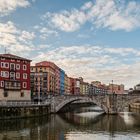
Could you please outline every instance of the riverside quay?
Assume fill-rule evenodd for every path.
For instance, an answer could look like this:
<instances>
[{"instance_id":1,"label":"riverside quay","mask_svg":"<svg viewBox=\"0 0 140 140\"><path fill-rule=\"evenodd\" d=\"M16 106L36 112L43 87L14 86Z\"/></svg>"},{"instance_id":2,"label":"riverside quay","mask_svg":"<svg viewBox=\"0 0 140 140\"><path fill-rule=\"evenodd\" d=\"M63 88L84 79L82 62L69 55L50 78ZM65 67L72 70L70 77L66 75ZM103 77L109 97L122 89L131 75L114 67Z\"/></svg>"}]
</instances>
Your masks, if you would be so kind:
<instances>
[{"instance_id":1,"label":"riverside quay","mask_svg":"<svg viewBox=\"0 0 140 140\"><path fill-rule=\"evenodd\" d=\"M103 94L105 95L99 94L94 94L90 96L88 95L63 95L53 96L49 99L47 99L41 102L36 103L34 102L25 102L18 101L20 102L10 101L5 102L1 101L0 104L0 119L4 119L19 118L31 117L47 115L51 113L58 113L62 109L65 107L67 107L72 103L76 101L82 101L82 103L93 103L102 108L105 113L108 114L112 115L113 114L118 114L119 112L123 112L125 107L131 107L130 105L136 102L140 101L140 94Z\"/></svg>"},{"instance_id":2,"label":"riverside quay","mask_svg":"<svg viewBox=\"0 0 140 140\"><path fill-rule=\"evenodd\" d=\"M85 82L82 77L76 78L69 77L62 69L52 62L47 61L45 60L41 62L37 63L33 66L30 66L31 60L24 58L11 54L0 54L0 118L5 118L26 117L30 117L49 114L50 113L56 113L60 111L63 107L68 105L76 101L83 101L83 103L92 103L96 104L102 108L106 114L116 114L123 111L124 107L128 106L132 103L136 102L140 100L140 94L126 94L123 84L119 85L112 83L108 85L103 84L99 81L92 81L91 83Z\"/></svg>"}]
</instances>

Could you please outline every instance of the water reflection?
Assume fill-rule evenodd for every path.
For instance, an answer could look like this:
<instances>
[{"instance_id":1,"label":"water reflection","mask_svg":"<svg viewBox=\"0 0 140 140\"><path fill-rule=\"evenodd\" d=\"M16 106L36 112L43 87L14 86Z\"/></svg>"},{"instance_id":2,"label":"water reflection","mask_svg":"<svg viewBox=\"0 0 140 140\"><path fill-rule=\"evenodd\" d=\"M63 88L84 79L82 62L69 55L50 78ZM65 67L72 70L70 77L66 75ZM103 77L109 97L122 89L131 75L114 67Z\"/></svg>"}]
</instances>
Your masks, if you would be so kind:
<instances>
[{"instance_id":1,"label":"water reflection","mask_svg":"<svg viewBox=\"0 0 140 140\"><path fill-rule=\"evenodd\" d=\"M87 108L82 108L68 113L57 115L52 115L48 117L35 118L27 119L9 120L5 121L1 120L0 123L0 140L94 140L92 139L99 140L133 140L131 139L136 140L140 139L140 115L137 113L127 113L115 116L115 115L110 116L108 115L103 114L101 110L99 108L95 107L85 107Z\"/></svg>"}]
</instances>

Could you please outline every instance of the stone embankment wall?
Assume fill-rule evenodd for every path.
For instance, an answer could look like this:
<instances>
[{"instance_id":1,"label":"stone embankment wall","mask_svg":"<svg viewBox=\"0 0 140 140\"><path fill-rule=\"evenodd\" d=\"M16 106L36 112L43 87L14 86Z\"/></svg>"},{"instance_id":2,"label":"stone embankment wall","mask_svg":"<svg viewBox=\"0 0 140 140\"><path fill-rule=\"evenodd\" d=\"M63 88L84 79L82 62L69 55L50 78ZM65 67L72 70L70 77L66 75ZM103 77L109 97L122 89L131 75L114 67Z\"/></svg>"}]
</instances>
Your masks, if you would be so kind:
<instances>
[{"instance_id":1,"label":"stone embankment wall","mask_svg":"<svg viewBox=\"0 0 140 140\"><path fill-rule=\"evenodd\" d=\"M7 106L3 107L0 107L0 119L9 119L20 118L24 118L33 117L46 115L50 114L50 109L51 111L50 105L36 105L38 106L34 106L18 107L7 107L9 106L5 107Z\"/></svg>"}]
</instances>

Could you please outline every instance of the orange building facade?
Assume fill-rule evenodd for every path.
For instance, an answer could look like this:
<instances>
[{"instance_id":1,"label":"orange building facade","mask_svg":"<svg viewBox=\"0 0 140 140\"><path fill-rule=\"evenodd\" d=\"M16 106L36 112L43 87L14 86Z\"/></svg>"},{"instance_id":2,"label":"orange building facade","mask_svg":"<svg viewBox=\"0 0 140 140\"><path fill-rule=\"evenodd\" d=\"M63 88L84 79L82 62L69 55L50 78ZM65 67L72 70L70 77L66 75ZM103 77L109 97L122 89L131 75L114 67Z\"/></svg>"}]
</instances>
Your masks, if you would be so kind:
<instances>
[{"instance_id":1,"label":"orange building facade","mask_svg":"<svg viewBox=\"0 0 140 140\"><path fill-rule=\"evenodd\" d=\"M44 62L36 63L35 66L31 66L31 90L33 95L44 95L53 94L51 95L59 94L60 90L60 80L59 67L54 64L54 63L46 61L42 61Z\"/></svg>"}]
</instances>

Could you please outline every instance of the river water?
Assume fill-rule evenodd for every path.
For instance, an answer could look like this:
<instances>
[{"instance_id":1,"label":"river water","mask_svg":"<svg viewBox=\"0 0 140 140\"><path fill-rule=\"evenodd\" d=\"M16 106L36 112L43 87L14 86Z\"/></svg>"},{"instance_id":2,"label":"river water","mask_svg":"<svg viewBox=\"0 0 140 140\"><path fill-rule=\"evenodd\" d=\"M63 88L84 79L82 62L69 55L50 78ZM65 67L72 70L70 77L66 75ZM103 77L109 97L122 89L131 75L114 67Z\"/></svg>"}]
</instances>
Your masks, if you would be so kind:
<instances>
[{"instance_id":1,"label":"river water","mask_svg":"<svg viewBox=\"0 0 140 140\"><path fill-rule=\"evenodd\" d=\"M84 107L68 113L57 115L50 115L49 117L43 116L45 117L35 118L26 119L10 120L1 120L0 123L0 140L140 140L140 113L139 113L135 111L135 113L129 112L123 113L125 114L115 115L107 115L103 114L102 110L96 106L92 106L90 107Z\"/></svg>"}]
</instances>

